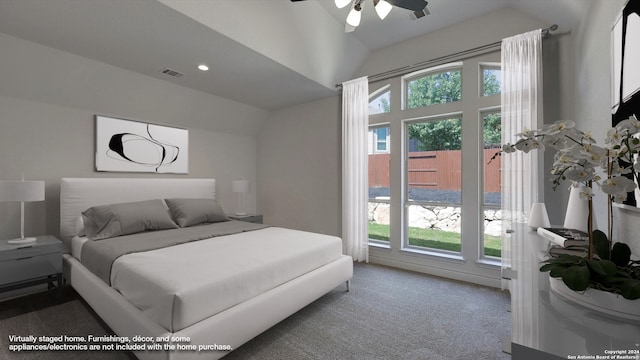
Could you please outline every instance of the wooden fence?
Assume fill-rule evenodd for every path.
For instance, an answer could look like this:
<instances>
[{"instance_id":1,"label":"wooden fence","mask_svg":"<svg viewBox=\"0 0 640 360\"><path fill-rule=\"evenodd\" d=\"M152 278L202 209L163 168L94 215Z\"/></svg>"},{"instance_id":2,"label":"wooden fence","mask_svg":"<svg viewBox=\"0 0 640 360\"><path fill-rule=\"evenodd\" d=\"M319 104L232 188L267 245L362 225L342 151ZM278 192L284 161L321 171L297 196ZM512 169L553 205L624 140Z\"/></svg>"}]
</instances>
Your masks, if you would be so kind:
<instances>
[{"instance_id":1,"label":"wooden fence","mask_svg":"<svg viewBox=\"0 0 640 360\"><path fill-rule=\"evenodd\" d=\"M461 150L456 150L443 151L410 152L408 162L408 180L410 188L420 188L446 190L460 190L462 173L461 164ZM389 168L390 154L370 154L369 159L369 187L389 187ZM489 164L485 164L484 186L486 192L500 192L500 156ZM484 159L485 163L496 153L501 149L484 149Z\"/></svg>"}]
</instances>

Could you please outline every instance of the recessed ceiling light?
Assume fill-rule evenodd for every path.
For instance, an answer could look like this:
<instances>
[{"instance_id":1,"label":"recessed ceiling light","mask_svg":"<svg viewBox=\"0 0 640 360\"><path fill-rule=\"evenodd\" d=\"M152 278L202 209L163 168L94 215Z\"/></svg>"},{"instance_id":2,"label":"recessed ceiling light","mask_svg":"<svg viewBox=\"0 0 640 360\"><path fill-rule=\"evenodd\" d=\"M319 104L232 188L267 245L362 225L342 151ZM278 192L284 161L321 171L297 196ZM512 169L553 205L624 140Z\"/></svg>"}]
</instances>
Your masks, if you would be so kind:
<instances>
[{"instance_id":1,"label":"recessed ceiling light","mask_svg":"<svg viewBox=\"0 0 640 360\"><path fill-rule=\"evenodd\" d=\"M202 71L208 71L209 69L210 68L206 65L203 64L199 65L198 64L198 69Z\"/></svg>"}]
</instances>

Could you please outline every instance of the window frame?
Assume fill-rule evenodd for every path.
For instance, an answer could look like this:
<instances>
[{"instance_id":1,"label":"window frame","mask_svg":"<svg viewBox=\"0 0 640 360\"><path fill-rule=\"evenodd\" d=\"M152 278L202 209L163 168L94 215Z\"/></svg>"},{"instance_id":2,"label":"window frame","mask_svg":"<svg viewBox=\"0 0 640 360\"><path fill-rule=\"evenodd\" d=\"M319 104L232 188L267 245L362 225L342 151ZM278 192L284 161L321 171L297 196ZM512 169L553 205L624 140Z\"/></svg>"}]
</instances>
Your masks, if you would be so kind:
<instances>
[{"instance_id":1,"label":"window frame","mask_svg":"<svg viewBox=\"0 0 640 360\"><path fill-rule=\"evenodd\" d=\"M401 250L416 253L436 256L440 258L447 258L455 260L463 260L462 252L464 244L462 230L460 234L460 241L461 251L457 251L445 250L414 245L409 244L409 210L411 205L426 206L452 206L462 208L462 188L460 189L461 195L459 203L451 203L424 201L413 201L409 199L409 126L416 123L433 122L455 118L459 118L462 125L463 111L457 111L455 112L431 115L402 120L402 155L403 159L402 166L402 197L401 201L403 209L402 224L402 229ZM462 174L463 169L461 165L460 170ZM461 150L464 145L461 143Z\"/></svg>"},{"instance_id":2,"label":"window frame","mask_svg":"<svg viewBox=\"0 0 640 360\"><path fill-rule=\"evenodd\" d=\"M435 106L454 103L463 101L462 87L463 85L463 61L456 61L458 62L453 62L426 68L401 76L402 87L401 102L401 110L412 110L428 108ZM409 82L420 79L428 76L446 72L452 70L459 70L461 74L461 98L458 100L453 102L432 104L433 105L412 108L408 106L409 96Z\"/></svg>"},{"instance_id":3,"label":"window frame","mask_svg":"<svg viewBox=\"0 0 640 360\"><path fill-rule=\"evenodd\" d=\"M387 114L392 112L391 103L391 84L387 83L374 91L373 92L369 94L368 101L369 99L368 105L374 100L383 95L387 92L389 92L389 108L390 108L388 112L382 112L371 114L369 115L372 116L383 114Z\"/></svg>"},{"instance_id":4,"label":"window frame","mask_svg":"<svg viewBox=\"0 0 640 360\"><path fill-rule=\"evenodd\" d=\"M386 128L387 130L387 152L375 152L375 146L376 142L374 138L374 152L367 155L384 154L388 154L391 159L391 146L390 148L391 140L391 123L378 123L369 125L369 131L372 131L375 137L375 129ZM369 246L374 246L376 247L389 249L391 246L391 229L392 225L390 221L389 228L389 241L379 240L368 237L368 242ZM390 215L392 210L391 201L391 192L389 195L389 199L387 202L390 208L389 209ZM389 179L391 176L391 170L389 167Z\"/></svg>"},{"instance_id":5,"label":"window frame","mask_svg":"<svg viewBox=\"0 0 640 360\"><path fill-rule=\"evenodd\" d=\"M482 215L479 232L479 237L478 242L480 247L479 258L479 262L492 263L501 261L499 257L486 255L485 250L485 244L484 237L485 233L484 216L484 210L490 208L500 210L501 208L501 204L496 205L486 203L485 190L485 170L484 166L487 159L484 158L484 116L488 114L500 113L502 108L500 105L478 109L479 129L479 134L480 138L479 143L481 147L479 153L479 160L483 165L480 178L480 189L481 189L479 202L480 208L479 210Z\"/></svg>"},{"instance_id":6,"label":"window frame","mask_svg":"<svg viewBox=\"0 0 640 360\"><path fill-rule=\"evenodd\" d=\"M493 70L501 70L501 63L497 62L478 62L478 79L479 77L478 86L478 96L481 98L485 98L495 96L501 96L502 86L502 78L501 83L500 92L495 94L485 95L484 92L484 69Z\"/></svg>"}]
</instances>

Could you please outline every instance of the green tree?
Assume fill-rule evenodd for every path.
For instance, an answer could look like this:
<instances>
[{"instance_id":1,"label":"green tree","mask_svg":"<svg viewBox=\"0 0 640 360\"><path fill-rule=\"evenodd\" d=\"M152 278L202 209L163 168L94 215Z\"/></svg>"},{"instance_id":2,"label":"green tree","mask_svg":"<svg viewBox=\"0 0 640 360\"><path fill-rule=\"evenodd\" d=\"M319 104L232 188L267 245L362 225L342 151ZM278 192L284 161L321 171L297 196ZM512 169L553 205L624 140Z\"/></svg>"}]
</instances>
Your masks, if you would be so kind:
<instances>
[{"instance_id":1,"label":"green tree","mask_svg":"<svg viewBox=\"0 0 640 360\"><path fill-rule=\"evenodd\" d=\"M461 84L461 71L457 70L433 74L408 82L408 108L415 108L456 101L462 99ZM447 119L443 120L412 124L409 128L409 138L416 141L420 150L425 151L448 150L461 150L461 119ZM501 143L500 137L501 121L500 114L486 114L484 121L484 141L486 147ZM501 84L498 77L500 70L492 69L483 70L483 87L484 95L500 94Z\"/></svg>"},{"instance_id":2,"label":"green tree","mask_svg":"<svg viewBox=\"0 0 640 360\"><path fill-rule=\"evenodd\" d=\"M491 113L485 115L483 121L484 121L483 128L483 134L484 148L490 148L501 147L501 117L500 113Z\"/></svg>"},{"instance_id":3,"label":"green tree","mask_svg":"<svg viewBox=\"0 0 640 360\"><path fill-rule=\"evenodd\" d=\"M462 95L461 88L461 71L457 70L438 73L430 75L417 79L413 80L408 83L408 108L415 108L456 101L460 100Z\"/></svg>"},{"instance_id":4,"label":"green tree","mask_svg":"<svg viewBox=\"0 0 640 360\"><path fill-rule=\"evenodd\" d=\"M387 97L384 97L380 99L380 103L382 106L382 112L384 113L388 113L392 110L390 110L390 105L389 101Z\"/></svg>"},{"instance_id":5,"label":"green tree","mask_svg":"<svg viewBox=\"0 0 640 360\"><path fill-rule=\"evenodd\" d=\"M492 95L499 94L501 91L501 82L498 78L498 74L500 74L502 70L494 69L483 69L483 95L487 96Z\"/></svg>"},{"instance_id":6,"label":"green tree","mask_svg":"<svg viewBox=\"0 0 640 360\"><path fill-rule=\"evenodd\" d=\"M437 73L413 80L408 83L408 108L415 108L456 101L461 100L461 72L460 70ZM409 128L409 133L410 139L415 139L420 150L425 151L448 150L457 150L461 148L461 123L460 119L446 119L421 123L411 124Z\"/></svg>"},{"instance_id":7,"label":"green tree","mask_svg":"<svg viewBox=\"0 0 640 360\"><path fill-rule=\"evenodd\" d=\"M491 113L485 115L483 119L484 122L483 127L483 135L484 147L489 148L500 147L501 142L501 117L500 113ZM501 91L501 82L498 77L501 70L497 69L483 69L483 93L485 96L499 94Z\"/></svg>"},{"instance_id":8,"label":"green tree","mask_svg":"<svg viewBox=\"0 0 640 360\"><path fill-rule=\"evenodd\" d=\"M451 150L457 150L461 149L461 121L458 117L451 119L439 120L428 122L411 124L409 127L409 133L410 139L416 139L419 150L424 151Z\"/></svg>"}]
</instances>

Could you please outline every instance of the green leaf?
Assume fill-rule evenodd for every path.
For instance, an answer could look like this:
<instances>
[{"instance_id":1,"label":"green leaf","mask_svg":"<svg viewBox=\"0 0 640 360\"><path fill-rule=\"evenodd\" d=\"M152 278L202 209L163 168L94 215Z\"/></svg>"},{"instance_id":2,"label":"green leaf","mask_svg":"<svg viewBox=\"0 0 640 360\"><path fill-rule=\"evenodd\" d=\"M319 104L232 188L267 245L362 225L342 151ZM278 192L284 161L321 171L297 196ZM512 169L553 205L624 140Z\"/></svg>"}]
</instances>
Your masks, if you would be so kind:
<instances>
[{"instance_id":1,"label":"green leaf","mask_svg":"<svg viewBox=\"0 0 640 360\"><path fill-rule=\"evenodd\" d=\"M628 265L630 261L631 251L628 245L623 243L615 243L612 249L611 256L611 260L618 266L623 267Z\"/></svg>"},{"instance_id":2,"label":"green leaf","mask_svg":"<svg viewBox=\"0 0 640 360\"><path fill-rule=\"evenodd\" d=\"M590 276L590 272L587 266L575 265L570 267L565 270L562 276L563 282L571 289L575 291L582 291L586 290L589 284Z\"/></svg>"},{"instance_id":3,"label":"green leaf","mask_svg":"<svg viewBox=\"0 0 640 360\"><path fill-rule=\"evenodd\" d=\"M611 261L607 260L597 260L586 260L587 265L589 269L603 276L614 276L617 272L617 268L616 264Z\"/></svg>"},{"instance_id":4,"label":"green leaf","mask_svg":"<svg viewBox=\"0 0 640 360\"><path fill-rule=\"evenodd\" d=\"M551 269L550 270L550 276L555 278L562 277L566 271L569 267L570 266L566 266L556 265Z\"/></svg>"},{"instance_id":5,"label":"green leaf","mask_svg":"<svg viewBox=\"0 0 640 360\"><path fill-rule=\"evenodd\" d=\"M633 300L640 299L640 280L632 279L627 279L621 286L621 294L625 299Z\"/></svg>"},{"instance_id":6,"label":"green leaf","mask_svg":"<svg viewBox=\"0 0 640 360\"><path fill-rule=\"evenodd\" d=\"M595 254L602 259L610 260L610 244L606 236L603 232L599 230L595 230L592 234L592 238L594 250Z\"/></svg>"},{"instance_id":7,"label":"green leaf","mask_svg":"<svg viewBox=\"0 0 640 360\"><path fill-rule=\"evenodd\" d=\"M555 264L548 263L540 267L539 271L542 272L550 271L553 267L558 266Z\"/></svg>"}]
</instances>

